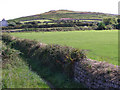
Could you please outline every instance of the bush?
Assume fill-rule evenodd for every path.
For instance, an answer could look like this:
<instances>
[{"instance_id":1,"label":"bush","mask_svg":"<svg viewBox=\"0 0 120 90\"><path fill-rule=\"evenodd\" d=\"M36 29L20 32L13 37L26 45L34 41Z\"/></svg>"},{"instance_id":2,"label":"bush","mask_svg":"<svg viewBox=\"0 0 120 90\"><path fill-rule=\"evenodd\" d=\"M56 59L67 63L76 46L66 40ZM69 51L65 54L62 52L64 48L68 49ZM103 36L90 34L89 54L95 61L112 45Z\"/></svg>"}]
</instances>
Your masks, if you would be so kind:
<instances>
[{"instance_id":1,"label":"bush","mask_svg":"<svg viewBox=\"0 0 120 90\"><path fill-rule=\"evenodd\" d=\"M110 25L117 24L117 19L115 18L104 18L103 21L104 24L105 22L105 25L109 25L112 24Z\"/></svg>"},{"instance_id":2,"label":"bush","mask_svg":"<svg viewBox=\"0 0 120 90\"><path fill-rule=\"evenodd\" d=\"M106 30L110 30L115 28L111 25L106 25Z\"/></svg>"},{"instance_id":3,"label":"bush","mask_svg":"<svg viewBox=\"0 0 120 90\"><path fill-rule=\"evenodd\" d=\"M98 30L102 30L106 29L106 27L104 23L102 22L101 21L98 25L98 29L97 27Z\"/></svg>"},{"instance_id":4,"label":"bush","mask_svg":"<svg viewBox=\"0 0 120 90\"><path fill-rule=\"evenodd\" d=\"M120 31L120 24L118 24L117 27Z\"/></svg>"},{"instance_id":5,"label":"bush","mask_svg":"<svg viewBox=\"0 0 120 90\"><path fill-rule=\"evenodd\" d=\"M2 35L2 40L6 42L8 44L13 41L12 40L13 37L7 34L3 34L5 35Z\"/></svg>"},{"instance_id":6,"label":"bush","mask_svg":"<svg viewBox=\"0 0 120 90\"><path fill-rule=\"evenodd\" d=\"M117 21L120 25L120 18L118 18Z\"/></svg>"}]
</instances>

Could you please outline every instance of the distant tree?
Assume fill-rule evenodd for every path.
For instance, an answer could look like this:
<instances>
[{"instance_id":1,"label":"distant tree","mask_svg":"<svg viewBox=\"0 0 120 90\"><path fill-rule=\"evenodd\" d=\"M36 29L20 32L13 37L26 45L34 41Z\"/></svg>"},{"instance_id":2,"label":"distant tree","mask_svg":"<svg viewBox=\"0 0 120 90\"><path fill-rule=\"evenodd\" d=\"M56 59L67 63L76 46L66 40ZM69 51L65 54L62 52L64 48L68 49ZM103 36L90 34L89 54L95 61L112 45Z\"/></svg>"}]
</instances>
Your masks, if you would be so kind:
<instances>
[{"instance_id":1,"label":"distant tree","mask_svg":"<svg viewBox=\"0 0 120 90\"><path fill-rule=\"evenodd\" d=\"M39 20L37 23L41 23Z\"/></svg>"},{"instance_id":2,"label":"distant tree","mask_svg":"<svg viewBox=\"0 0 120 90\"><path fill-rule=\"evenodd\" d=\"M120 25L120 18L118 18L117 21Z\"/></svg>"},{"instance_id":3,"label":"distant tree","mask_svg":"<svg viewBox=\"0 0 120 90\"><path fill-rule=\"evenodd\" d=\"M117 19L118 24L117 25L117 29L120 29L120 18Z\"/></svg>"},{"instance_id":4,"label":"distant tree","mask_svg":"<svg viewBox=\"0 0 120 90\"><path fill-rule=\"evenodd\" d=\"M108 25L113 24L111 25L117 24L117 19L115 18L105 18L104 17L103 22L105 25Z\"/></svg>"},{"instance_id":5,"label":"distant tree","mask_svg":"<svg viewBox=\"0 0 120 90\"><path fill-rule=\"evenodd\" d=\"M12 26L12 27L16 26L16 23L14 22L10 22L9 21L8 26Z\"/></svg>"},{"instance_id":6,"label":"distant tree","mask_svg":"<svg viewBox=\"0 0 120 90\"><path fill-rule=\"evenodd\" d=\"M97 23L93 23L92 27L95 31L98 27Z\"/></svg>"},{"instance_id":7,"label":"distant tree","mask_svg":"<svg viewBox=\"0 0 120 90\"><path fill-rule=\"evenodd\" d=\"M104 23L102 22L101 21L98 25L98 28L96 29L100 30L104 30L106 27Z\"/></svg>"},{"instance_id":8,"label":"distant tree","mask_svg":"<svg viewBox=\"0 0 120 90\"><path fill-rule=\"evenodd\" d=\"M120 24L118 24L117 27L120 31Z\"/></svg>"},{"instance_id":9,"label":"distant tree","mask_svg":"<svg viewBox=\"0 0 120 90\"><path fill-rule=\"evenodd\" d=\"M114 27L113 25L106 25L106 30L110 30L115 28Z\"/></svg>"},{"instance_id":10,"label":"distant tree","mask_svg":"<svg viewBox=\"0 0 120 90\"><path fill-rule=\"evenodd\" d=\"M21 25L23 23L17 22L16 23L17 25Z\"/></svg>"}]
</instances>

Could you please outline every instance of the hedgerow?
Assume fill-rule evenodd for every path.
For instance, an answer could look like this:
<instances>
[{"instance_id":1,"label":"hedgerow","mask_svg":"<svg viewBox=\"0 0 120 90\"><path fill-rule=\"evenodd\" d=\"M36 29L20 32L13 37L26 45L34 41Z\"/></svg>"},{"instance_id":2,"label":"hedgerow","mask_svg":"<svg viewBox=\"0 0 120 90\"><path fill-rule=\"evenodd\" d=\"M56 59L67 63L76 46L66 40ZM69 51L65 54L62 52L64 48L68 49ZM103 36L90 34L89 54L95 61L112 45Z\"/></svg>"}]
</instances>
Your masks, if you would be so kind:
<instances>
[{"instance_id":1,"label":"hedgerow","mask_svg":"<svg viewBox=\"0 0 120 90\"><path fill-rule=\"evenodd\" d=\"M5 43L10 45L10 46L19 50L23 53L28 57L32 58L35 62L40 63L40 64L48 67L52 69L50 70L56 71L54 70L59 70L64 72L65 73L70 77L72 78L74 74L73 72L73 68L74 62L81 60L82 60L87 57L86 56L83 50L80 50L73 48L65 46L55 45L51 45L53 44L49 45L43 44L36 41L25 39L21 39L14 37L11 36L7 34L3 34L2 37L2 39Z\"/></svg>"}]
</instances>

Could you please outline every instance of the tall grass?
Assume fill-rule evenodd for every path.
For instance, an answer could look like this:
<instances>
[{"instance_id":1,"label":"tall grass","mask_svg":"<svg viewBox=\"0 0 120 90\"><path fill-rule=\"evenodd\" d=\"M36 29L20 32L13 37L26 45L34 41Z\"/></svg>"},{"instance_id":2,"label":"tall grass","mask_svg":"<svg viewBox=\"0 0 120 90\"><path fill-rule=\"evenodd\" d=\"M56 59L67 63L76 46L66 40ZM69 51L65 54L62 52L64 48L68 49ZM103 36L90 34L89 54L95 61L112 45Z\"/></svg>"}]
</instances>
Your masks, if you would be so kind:
<instances>
[{"instance_id":1,"label":"tall grass","mask_svg":"<svg viewBox=\"0 0 120 90\"><path fill-rule=\"evenodd\" d=\"M18 54L19 52L15 50L11 49L8 47L3 46L2 56L3 58L3 63L2 78L2 86L3 90L5 88L49 88L49 87L46 83L46 82L42 80L40 76L35 73L36 72L31 71L31 69L25 61L25 60L22 59Z\"/></svg>"}]
</instances>

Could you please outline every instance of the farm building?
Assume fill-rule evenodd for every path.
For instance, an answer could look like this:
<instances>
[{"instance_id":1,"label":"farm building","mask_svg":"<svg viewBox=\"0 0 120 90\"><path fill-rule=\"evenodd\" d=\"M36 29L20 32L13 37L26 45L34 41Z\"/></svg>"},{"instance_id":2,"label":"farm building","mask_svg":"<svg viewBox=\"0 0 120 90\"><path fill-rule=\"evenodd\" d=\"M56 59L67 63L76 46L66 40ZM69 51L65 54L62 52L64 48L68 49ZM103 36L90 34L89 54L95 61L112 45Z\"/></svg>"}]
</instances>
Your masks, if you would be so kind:
<instances>
[{"instance_id":1,"label":"farm building","mask_svg":"<svg viewBox=\"0 0 120 90\"><path fill-rule=\"evenodd\" d=\"M71 18L62 18L59 20L74 20Z\"/></svg>"},{"instance_id":2,"label":"farm building","mask_svg":"<svg viewBox=\"0 0 120 90\"><path fill-rule=\"evenodd\" d=\"M8 26L8 24L6 20L4 18L1 22L0 20L0 27Z\"/></svg>"}]
</instances>

